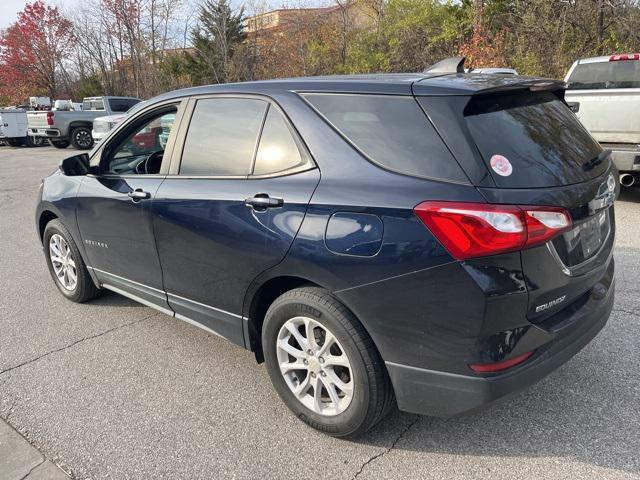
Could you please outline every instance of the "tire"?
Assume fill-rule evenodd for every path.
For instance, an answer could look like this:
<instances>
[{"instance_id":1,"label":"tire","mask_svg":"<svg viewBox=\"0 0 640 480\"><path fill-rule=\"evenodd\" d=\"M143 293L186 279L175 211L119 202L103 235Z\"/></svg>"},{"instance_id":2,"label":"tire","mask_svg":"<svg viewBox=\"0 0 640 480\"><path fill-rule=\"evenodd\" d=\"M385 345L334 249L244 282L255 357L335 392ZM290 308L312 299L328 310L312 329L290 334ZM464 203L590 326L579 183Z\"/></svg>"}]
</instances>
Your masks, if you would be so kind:
<instances>
[{"instance_id":1,"label":"tire","mask_svg":"<svg viewBox=\"0 0 640 480\"><path fill-rule=\"evenodd\" d=\"M29 147L39 147L43 145L44 143L44 137L27 136L25 140L25 144Z\"/></svg>"},{"instance_id":2,"label":"tire","mask_svg":"<svg viewBox=\"0 0 640 480\"><path fill-rule=\"evenodd\" d=\"M59 140L49 139L49 141L50 145L56 148L61 149L65 149L70 145L69 141L65 140Z\"/></svg>"},{"instance_id":3,"label":"tire","mask_svg":"<svg viewBox=\"0 0 640 480\"><path fill-rule=\"evenodd\" d=\"M91 129L87 127L76 127L71 130L70 134L70 138L71 144L74 148L81 150L87 150L92 148L94 144Z\"/></svg>"},{"instance_id":4,"label":"tire","mask_svg":"<svg viewBox=\"0 0 640 480\"><path fill-rule=\"evenodd\" d=\"M44 252L49 270L56 285L62 294L68 299L74 302L81 303L88 301L98 296L99 290L94 283L89 273L78 249L71 235L67 229L59 220L56 219L51 221L46 225L43 237ZM75 267L76 277L76 281L74 285L63 283L67 280L73 277L63 275L63 279L56 271L62 262L53 260L52 257L64 258L64 255L56 255L56 249L52 247L52 243L57 245L59 252L65 253L65 250L69 252L66 263L70 257ZM67 250L60 248L65 246L66 243ZM59 242L60 237L64 242Z\"/></svg>"},{"instance_id":5,"label":"tire","mask_svg":"<svg viewBox=\"0 0 640 480\"><path fill-rule=\"evenodd\" d=\"M262 333L262 344L267 370L275 389L288 408L301 420L311 427L335 437L348 438L357 437L368 430L381 420L396 403L391 383L383 361L372 340L362 325L348 309L325 290L317 287L303 287L286 292L275 300L266 313ZM287 328L291 326L300 321L298 334L308 339L304 325L311 324L317 349L314 355L300 355L304 347ZM307 362L302 369L291 369L286 373L281 373L281 364L294 362L298 365ZM318 382L322 408L318 409L313 385L303 387L308 382ZM322 353L328 333L337 340L330 343L329 353ZM339 381L332 387L334 396L330 395L326 382L337 376ZM282 335L288 335L286 351L279 347L286 337ZM328 365L332 363L344 363L345 356L349 367ZM293 388L301 388L302 394L295 396ZM296 356L289 354L291 345L295 350ZM347 388L341 390L340 383Z\"/></svg>"},{"instance_id":6,"label":"tire","mask_svg":"<svg viewBox=\"0 0 640 480\"><path fill-rule=\"evenodd\" d=\"M19 147L23 145L23 140L18 138L10 138L6 140L8 144L13 147Z\"/></svg>"}]
</instances>

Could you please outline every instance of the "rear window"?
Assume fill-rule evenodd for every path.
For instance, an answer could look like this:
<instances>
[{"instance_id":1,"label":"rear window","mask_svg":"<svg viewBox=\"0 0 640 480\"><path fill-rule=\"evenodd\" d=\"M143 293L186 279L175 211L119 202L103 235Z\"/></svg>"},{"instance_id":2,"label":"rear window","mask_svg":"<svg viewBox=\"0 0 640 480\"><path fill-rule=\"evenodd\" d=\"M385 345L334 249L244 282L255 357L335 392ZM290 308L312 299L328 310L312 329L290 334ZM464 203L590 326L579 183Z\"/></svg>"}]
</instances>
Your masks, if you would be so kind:
<instances>
[{"instance_id":1,"label":"rear window","mask_svg":"<svg viewBox=\"0 0 640 480\"><path fill-rule=\"evenodd\" d=\"M407 175L442 180L469 183L467 178L413 97L355 94L304 94L304 98L310 103L348 140L361 152L374 163L393 171Z\"/></svg>"},{"instance_id":2,"label":"rear window","mask_svg":"<svg viewBox=\"0 0 640 480\"><path fill-rule=\"evenodd\" d=\"M599 156L602 150L565 104L550 92L539 92L475 97L471 99L464 112L465 122L497 186L508 188L529 188L559 186L583 182L600 175L608 168L608 162L604 161L596 165L588 163ZM491 167L492 159L508 159L511 167L500 175Z\"/></svg>"},{"instance_id":3,"label":"rear window","mask_svg":"<svg viewBox=\"0 0 640 480\"><path fill-rule=\"evenodd\" d=\"M624 60L622 61L612 61L578 64L573 70L567 81L569 90L593 89L640 88L640 61L634 60Z\"/></svg>"},{"instance_id":4,"label":"rear window","mask_svg":"<svg viewBox=\"0 0 640 480\"><path fill-rule=\"evenodd\" d=\"M103 110L105 109L103 99L101 98L98 98L94 99L84 99L83 102L82 110L84 111L89 110Z\"/></svg>"}]
</instances>

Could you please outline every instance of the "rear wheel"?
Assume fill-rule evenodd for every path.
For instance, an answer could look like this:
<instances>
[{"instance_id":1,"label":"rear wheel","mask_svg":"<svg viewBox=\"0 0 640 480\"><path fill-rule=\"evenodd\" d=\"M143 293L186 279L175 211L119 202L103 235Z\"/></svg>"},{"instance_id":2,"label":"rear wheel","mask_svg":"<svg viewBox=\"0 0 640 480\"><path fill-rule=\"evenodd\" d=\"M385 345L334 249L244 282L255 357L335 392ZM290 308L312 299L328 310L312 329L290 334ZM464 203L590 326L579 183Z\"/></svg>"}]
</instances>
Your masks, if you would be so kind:
<instances>
[{"instance_id":1,"label":"rear wheel","mask_svg":"<svg viewBox=\"0 0 640 480\"><path fill-rule=\"evenodd\" d=\"M313 428L337 437L355 437L367 431L385 416L394 402L392 386L383 362L374 344L362 325L343 305L322 288L306 287L289 291L276 299L267 312L263 328L262 342L267 370L276 390L284 402L295 415Z\"/></svg>"},{"instance_id":2,"label":"rear wheel","mask_svg":"<svg viewBox=\"0 0 640 480\"><path fill-rule=\"evenodd\" d=\"M70 143L66 140L58 140L50 139L49 141L50 145L56 148L61 149L66 149L69 145Z\"/></svg>"},{"instance_id":3,"label":"rear wheel","mask_svg":"<svg viewBox=\"0 0 640 480\"><path fill-rule=\"evenodd\" d=\"M42 146L44 142L44 137L27 136L25 141L27 146L30 147L38 147Z\"/></svg>"},{"instance_id":4,"label":"rear wheel","mask_svg":"<svg viewBox=\"0 0 640 480\"><path fill-rule=\"evenodd\" d=\"M92 148L94 144L94 141L92 137L91 130L87 127L75 127L71 132L70 137L71 143L74 148L82 150L86 150Z\"/></svg>"},{"instance_id":5,"label":"rear wheel","mask_svg":"<svg viewBox=\"0 0 640 480\"><path fill-rule=\"evenodd\" d=\"M85 302L94 298L98 295L99 291L92 280L78 249L69 232L59 220L51 220L44 229L43 243L48 267L51 275L62 294L70 300L79 303Z\"/></svg>"},{"instance_id":6,"label":"rear wheel","mask_svg":"<svg viewBox=\"0 0 640 480\"><path fill-rule=\"evenodd\" d=\"M13 147L18 147L23 145L23 143L22 139L16 138L11 138L7 139L7 141L8 144Z\"/></svg>"}]
</instances>

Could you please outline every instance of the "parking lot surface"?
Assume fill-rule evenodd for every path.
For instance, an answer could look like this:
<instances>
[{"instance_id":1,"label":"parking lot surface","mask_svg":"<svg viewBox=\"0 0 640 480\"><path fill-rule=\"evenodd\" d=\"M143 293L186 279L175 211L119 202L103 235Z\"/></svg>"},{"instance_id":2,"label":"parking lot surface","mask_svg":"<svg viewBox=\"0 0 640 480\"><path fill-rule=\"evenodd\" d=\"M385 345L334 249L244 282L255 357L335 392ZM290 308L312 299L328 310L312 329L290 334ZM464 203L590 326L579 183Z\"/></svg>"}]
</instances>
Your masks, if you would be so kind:
<instances>
[{"instance_id":1,"label":"parking lot surface","mask_svg":"<svg viewBox=\"0 0 640 480\"><path fill-rule=\"evenodd\" d=\"M333 439L309 429L291 415L271 387L265 368L256 364L252 354L192 326L109 292L89 304L79 305L63 299L50 279L34 227L34 208L39 180L54 170L61 158L77 153L71 149L0 147L0 416L50 460L78 479L166 478L309 479L442 479L485 478L606 479L640 478L640 189L624 193L616 205L618 235L616 248L617 284L615 308L608 324L598 337L571 361L533 387L494 407L462 418L435 419L396 412L357 442Z\"/></svg>"}]
</instances>

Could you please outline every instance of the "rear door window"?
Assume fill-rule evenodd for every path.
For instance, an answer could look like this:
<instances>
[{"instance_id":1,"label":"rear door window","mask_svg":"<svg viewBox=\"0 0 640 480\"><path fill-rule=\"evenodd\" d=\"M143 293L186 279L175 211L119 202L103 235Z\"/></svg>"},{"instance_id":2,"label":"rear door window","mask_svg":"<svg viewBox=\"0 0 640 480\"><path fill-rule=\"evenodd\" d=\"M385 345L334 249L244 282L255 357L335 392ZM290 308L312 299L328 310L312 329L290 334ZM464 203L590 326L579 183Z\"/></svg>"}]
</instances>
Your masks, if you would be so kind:
<instances>
[{"instance_id":1,"label":"rear door window","mask_svg":"<svg viewBox=\"0 0 640 480\"><path fill-rule=\"evenodd\" d=\"M622 60L620 61L610 61L578 64L573 70L567 80L569 90L601 89L640 88L640 60Z\"/></svg>"},{"instance_id":2,"label":"rear door window","mask_svg":"<svg viewBox=\"0 0 640 480\"><path fill-rule=\"evenodd\" d=\"M395 172L418 177L468 183L468 179L439 136L419 105L413 97L355 94L304 94L303 97L322 115L356 148L374 163Z\"/></svg>"},{"instance_id":3,"label":"rear door window","mask_svg":"<svg viewBox=\"0 0 640 480\"><path fill-rule=\"evenodd\" d=\"M583 182L601 175L608 167L607 160L597 164L593 161L603 151L565 104L551 92L523 93L479 96L471 99L464 111L464 120L497 186L508 188L529 188L559 186ZM499 168L505 157L511 166L498 172Z\"/></svg>"},{"instance_id":4,"label":"rear door window","mask_svg":"<svg viewBox=\"0 0 640 480\"><path fill-rule=\"evenodd\" d=\"M232 98L217 98L215 99L201 99L197 101L189 126L185 141L179 173L183 175L233 176L248 176L251 170L259 134L267 107L267 102L256 99Z\"/></svg>"}]
</instances>

